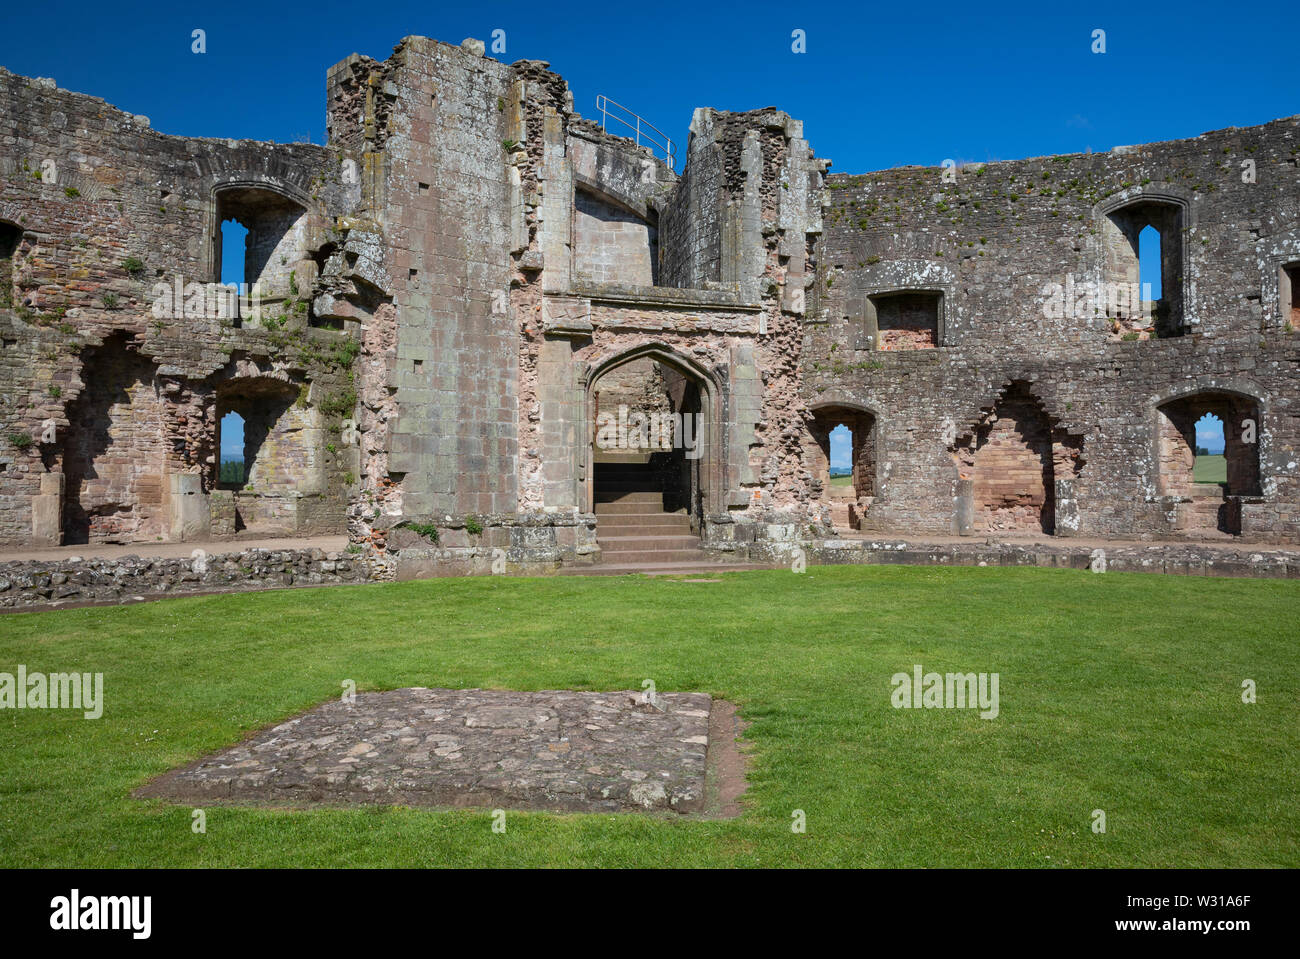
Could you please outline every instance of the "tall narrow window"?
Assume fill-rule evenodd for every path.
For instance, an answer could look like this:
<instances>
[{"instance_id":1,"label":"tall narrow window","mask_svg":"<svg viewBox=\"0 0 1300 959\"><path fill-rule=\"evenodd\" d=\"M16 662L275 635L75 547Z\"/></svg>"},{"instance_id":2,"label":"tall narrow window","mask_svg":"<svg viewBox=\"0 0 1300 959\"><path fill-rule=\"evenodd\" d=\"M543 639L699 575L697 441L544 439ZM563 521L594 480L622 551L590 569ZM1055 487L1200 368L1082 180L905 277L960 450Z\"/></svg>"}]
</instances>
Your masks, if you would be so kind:
<instances>
[{"instance_id":1,"label":"tall narrow window","mask_svg":"<svg viewBox=\"0 0 1300 959\"><path fill-rule=\"evenodd\" d=\"M220 282L224 284L241 284L246 282L245 260L246 242L249 230L235 220L231 219L221 223L221 249Z\"/></svg>"},{"instance_id":2,"label":"tall narrow window","mask_svg":"<svg viewBox=\"0 0 1300 959\"><path fill-rule=\"evenodd\" d=\"M228 487L242 487L246 480L244 418L234 411L226 413L221 419L219 430L220 462L220 485Z\"/></svg>"},{"instance_id":3,"label":"tall narrow window","mask_svg":"<svg viewBox=\"0 0 1300 959\"><path fill-rule=\"evenodd\" d=\"M1194 483L1223 484L1227 481L1225 455L1226 441L1223 421L1212 413L1206 413L1195 423L1195 440L1193 470Z\"/></svg>"},{"instance_id":4,"label":"tall narrow window","mask_svg":"<svg viewBox=\"0 0 1300 959\"><path fill-rule=\"evenodd\" d=\"M1139 271L1140 293L1145 305L1147 301L1159 301L1162 296L1161 234L1154 226L1148 225L1139 233Z\"/></svg>"}]
</instances>

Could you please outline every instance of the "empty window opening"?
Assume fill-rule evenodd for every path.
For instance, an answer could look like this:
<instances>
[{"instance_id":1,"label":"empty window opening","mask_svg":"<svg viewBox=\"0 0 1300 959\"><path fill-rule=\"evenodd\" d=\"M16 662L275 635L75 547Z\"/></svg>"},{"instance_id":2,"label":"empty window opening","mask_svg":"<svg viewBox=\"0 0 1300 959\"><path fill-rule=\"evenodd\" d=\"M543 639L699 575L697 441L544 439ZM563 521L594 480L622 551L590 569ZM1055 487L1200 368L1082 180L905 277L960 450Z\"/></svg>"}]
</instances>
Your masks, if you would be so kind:
<instances>
[{"instance_id":1,"label":"empty window opening","mask_svg":"<svg viewBox=\"0 0 1300 959\"><path fill-rule=\"evenodd\" d=\"M1181 335L1184 331L1182 269L1184 212L1181 204L1165 201L1147 200L1134 203L1110 213L1103 224L1103 239L1105 254L1104 278L1105 288L1099 300L1106 304L1106 318L1110 340L1148 339Z\"/></svg>"},{"instance_id":2,"label":"empty window opening","mask_svg":"<svg viewBox=\"0 0 1300 959\"><path fill-rule=\"evenodd\" d=\"M884 351L904 351L935 348L941 343L942 294L938 292L901 292L874 295L868 298L867 334L875 336L878 349Z\"/></svg>"},{"instance_id":3,"label":"empty window opening","mask_svg":"<svg viewBox=\"0 0 1300 959\"><path fill-rule=\"evenodd\" d=\"M243 488L246 479L245 458L245 425L243 417L232 411L222 417L219 426L219 448L220 454L219 477L219 486L227 488Z\"/></svg>"},{"instance_id":4,"label":"empty window opening","mask_svg":"<svg viewBox=\"0 0 1300 959\"><path fill-rule=\"evenodd\" d=\"M1139 271L1140 295L1145 303L1150 302L1153 311L1155 302L1161 298L1162 283L1161 268L1161 237L1159 232L1154 226L1148 225L1139 233Z\"/></svg>"},{"instance_id":5,"label":"empty window opening","mask_svg":"<svg viewBox=\"0 0 1300 959\"><path fill-rule=\"evenodd\" d=\"M260 321L264 316L279 322L308 317L310 289L319 268L307 249L307 211L303 206L276 192L259 188L231 188L217 194L217 220L219 227L215 239L215 271L220 282L241 284L246 295L257 299L255 311L247 301L240 305L245 320Z\"/></svg>"},{"instance_id":6,"label":"empty window opening","mask_svg":"<svg viewBox=\"0 0 1300 959\"><path fill-rule=\"evenodd\" d=\"M1175 503L1171 515L1177 531L1196 536L1241 533L1239 497L1260 495L1259 442L1260 425L1258 404L1249 397L1225 393L1203 393L1166 403L1158 409L1158 431L1159 493Z\"/></svg>"},{"instance_id":7,"label":"empty window opening","mask_svg":"<svg viewBox=\"0 0 1300 959\"><path fill-rule=\"evenodd\" d=\"M852 433L846 425L840 424L830 432L829 478L832 489L837 487L852 489Z\"/></svg>"},{"instance_id":8,"label":"empty window opening","mask_svg":"<svg viewBox=\"0 0 1300 959\"><path fill-rule=\"evenodd\" d=\"M876 495L876 420L871 414L850 408L825 407L815 411L809 427L810 442L806 445L806 459L814 478L819 501L828 508L832 525L838 529L860 529Z\"/></svg>"},{"instance_id":9,"label":"empty window opening","mask_svg":"<svg viewBox=\"0 0 1300 959\"><path fill-rule=\"evenodd\" d=\"M235 491L235 529L275 535L292 534L298 531L300 501L305 497L323 491L323 459L320 449L322 432L317 409L300 402L300 386L284 380L260 377L230 380L217 388L218 445L220 462L217 487Z\"/></svg>"},{"instance_id":10,"label":"empty window opening","mask_svg":"<svg viewBox=\"0 0 1300 959\"><path fill-rule=\"evenodd\" d=\"M0 220L0 308L11 308L15 301L13 288L14 272L13 266L19 244L21 240L22 232L16 225Z\"/></svg>"},{"instance_id":11,"label":"empty window opening","mask_svg":"<svg viewBox=\"0 0 1300 959\"><path fill-rule=\"evenodd\" d=\"M1282 268L1279 285L1281 314L1283 323L1293 330L1300 329L1300 263L1287 264Z\"/></svg>"},{"instance_id":12,"label":"empty window opening","mask_svg":"<svg viewBox=\"0 0 1300 959\"><path fill-rule=\"evenodd\" d=\"M1225 453L1226 445L1223 421L1219 417L1211 413L1207 413L1195 423L1195 444L1193 470L1194 483L1203 484L1225 485L1227 479Z\"/></svg>"},{"instance_id":13,"label":"empty window opening","mask_svg":"<svg viewBox=\"0 0 1300 959\"><path fill-rule=\"evenodd\" d=\"M231 219L221 223L221 244L220 283L237 286L246 282L245 255L246 240L249 230L235 220Z\"/></svg>"}]
</instances>

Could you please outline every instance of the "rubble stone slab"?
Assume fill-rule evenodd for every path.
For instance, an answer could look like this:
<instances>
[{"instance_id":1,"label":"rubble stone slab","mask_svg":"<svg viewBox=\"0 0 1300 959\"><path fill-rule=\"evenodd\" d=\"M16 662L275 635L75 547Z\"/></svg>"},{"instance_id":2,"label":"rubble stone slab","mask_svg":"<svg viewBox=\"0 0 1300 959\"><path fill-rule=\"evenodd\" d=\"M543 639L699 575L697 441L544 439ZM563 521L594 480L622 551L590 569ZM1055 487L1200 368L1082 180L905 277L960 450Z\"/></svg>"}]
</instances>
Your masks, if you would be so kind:
<instances>
[{"instance_id":1,"label":"rubble stone slab","mask_svg":"<svg viewBox=\"0 0 1300 959\"><path fill-rule=\"evenodd\" d=\"M257 734L246 741L163 776L135 792L138 798L158 797L193 803L239 803L285 805L374 804L603 812L633 811L690 813L703 811L712 698L702 693L658 693L652 705L640 691L595 692L409 688L356 695L353 704L335 700Z\"/></svg>"}]
</instances>

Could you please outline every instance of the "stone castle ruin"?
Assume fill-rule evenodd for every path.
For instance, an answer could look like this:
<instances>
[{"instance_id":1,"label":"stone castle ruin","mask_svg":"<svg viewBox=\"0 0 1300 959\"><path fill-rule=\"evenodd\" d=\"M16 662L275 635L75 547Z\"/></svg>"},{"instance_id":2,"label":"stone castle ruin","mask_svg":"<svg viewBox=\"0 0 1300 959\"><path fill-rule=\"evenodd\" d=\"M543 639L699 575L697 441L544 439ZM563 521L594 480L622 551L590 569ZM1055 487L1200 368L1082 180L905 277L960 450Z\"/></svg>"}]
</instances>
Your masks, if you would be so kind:
<instances>
[{"instance_id":1,"label":"stone castle ruin","mask_svg":"<svg viewBox=\"0 0 1300 959\"><path fill-rule=\"evenodd\" d=\"M76 544L194 542L343 533L378 578L709 558L768 562L797 545L856 536L1038 536L1292 544L1300 540L1300 334L1300 118L1098 154L844 175L813 154L800 123L779 110L696 110L681 164L577 114L567 84L542 61L495 62L475 40L456 46L410 36L382 63L355 54L328 71L328 146L166 136L100 100L0 70L0 542L13 549ZM691 428L696 446L597 443L597 420L625 409ZM1197 421L1210 412L1224 424L1226 483L1193 483ZM1150 226L1160 233L1162 291L1153 303L1139 293L1138 238ZM224 222L246 228L243 290L219 287ZM231 477L221 469L221 422L233 412L244 421L243 471ZM848 428L852 477L831 483L830 432Z\"/></svg>"}]
</instances>

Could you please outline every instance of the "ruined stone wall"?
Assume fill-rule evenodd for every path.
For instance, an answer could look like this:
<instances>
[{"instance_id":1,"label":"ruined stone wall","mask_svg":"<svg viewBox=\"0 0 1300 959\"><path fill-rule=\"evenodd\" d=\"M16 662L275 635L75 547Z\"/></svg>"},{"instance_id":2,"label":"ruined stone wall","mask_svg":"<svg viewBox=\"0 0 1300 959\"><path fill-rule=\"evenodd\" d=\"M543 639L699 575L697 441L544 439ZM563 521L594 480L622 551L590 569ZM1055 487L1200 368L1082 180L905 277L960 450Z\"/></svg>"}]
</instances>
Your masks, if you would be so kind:
<instances>
[{"instance_id":1,"label":"ruined stone wall","mask_svg":"<svg viewBox=\"0 0 1300 959\"><path fill-rule=\"evenodd\" d=\"M141 558L134 555L117 559L66 557L55 560L0 561L0 610L19 610L46 606L90 603L113 604L153 597L198 593L237 592L298 586L316 586L363 582L368 579L368 569L356 554L308 548L279 550L259 549L207 554L192 558Z\"/></svg>"},{"instance_id":2,"label":"ruined stone wall","mask_svg":"<svg viewBox=\"0 0 1300 959\"><path fill-rule=\"evenodd\" d=\"M661 219L662 266L661 275L664 285L685 288L702 288L722 278L722 225L720 204L724 197L723 157L711 124L712 111L697 111L692 121L684 168L678 188L664 209Z\"/></svg>"},{"instance_id":3,"label":"ruined stone wall","mask_svg":"<svg viewBox=\"0 0 1300 959\"><path fill-rule=\"evenodd\" d=\"M941 168L909 168L829 179L814 306L805 325L802 356L808 396L856 405L878 415L881 489L866 518L871 529L958 532L959 446L1013 382L1026 382L1056 431L1079 439L1079 470L1064 493L1074 502L1077 524L1061 532L1097 535L1181 535L1180 514L1195 508L1182 497L1161 494L1157 407L1187 394L1220 392L1250 397L1260 407L1257 448L1262 496L1243 499L1243 537L1292 541L1300 532L1300 481L1295 453L1300 435L1294 404L1299 349L1278 290L1283 266L1300 256L1299 121L1292 119L1180 141L1088 154L962 167L948 183ZM1179 262L1166 267L1164 300L1182 303L1178 323L1131 323L1087 285L1136 279L1117 275L1113 246L1117 215L1148 202L1181 223L1183 232L1161 246ZM902 291L938 291L943 301L938 347L894 353L878 340L873 296Z\"/></svg>"},{"instance_id":4,"label":"ruined stone wall","mask_svg":"<svg viewBox=\"0 0 1300 959\"><path fill-rule=\"evenodd\" d=\"M348 210L358 190L342 180L342 155L322 147L169 137L151 130L147 118L128 115L96 98L58 89L54 82L0 73L0 219L16 234L0 310L0 543L57 545L69 531L74 539L148 541L205 535L208 512L186 518L172 491L192 487L204 503L217 482L216 395L219 384L253 372L283 381L296 394L309 389L335 430L346 414L354 331L317 329L307 301L317 273L311 253L327 241L334 214ZM273 267L296 269L300 291L254 316L221 316L200 285L218 279L218 197L245 190L265 191L298 210L290 243L299 259L295 264L277 239ZM340 456L320 497L317 523L341 529L350 463ZM120 379L123 390L106 393Z\"/></svg>"},{"instance_id":5,"label":"ruined stone wall","mask_svg":"<svg viewBox=\"0 0 1300 959\"><path fill-rule=\"evenodd\" d=\"M388 474L400 491L400 517L419 520L438 514L513 512L516 507L516 333L506 306L508 253L507 160L503 114L507 67L462 49L421 38L407 38L383 68L379 95L389 102L375 141L384 155L368 161L382 166L383 206L377 211L384 235L387 290L392 293L397 327L394 378L398 416L390 428Z\"/></svg>"},{"instance_id":6,"label":"ruined stone wall","mask_svg":"<svg viewBox=\"0 0 1300 959\"><path fill-rule=\"evenodd\" d=\"M806 287L811 283L809 240L820 229L818 194L824 165L813 159L797 123L776 110L734 114L698 111L691 158L681 179L650 166L643 150L628 141L601 139L596 163L586 142L591 131L573 114L566 89L545 82L547 74L532 65L523 80L519 129L527 148L519 168L524 198L536 181L541 202L527 209L527 246L519 251L514 309L523 319L521 406L524 508L586 510L590 491L588 439L593 383L618 368L624 357L646 356L685 375L703 389L707 416L714 417L703 485L708 516L700 518L706 538L735 537L735 526L764 522L767 511L795 507L806 500L793 423L800 422L799 369L794 351ZM583 189L598 189L633 209L642 203L659 211L661 253L659 285L588 281L576 267L581 239L570 229L575 199ZM665 226L681 205L697 155L716 165L718 176L707 203L717 226L717 266L672 277L667 264L681 253L682 234ZM700 284L690 289L675 285L684 279Z\"/></svg>"},{"instance_id":7,"label":"ruined stone wall","mask_svg":"<svg viewBox=\"0 0 1300 959\"><path fill-rule=\"evenodd\" d=\"M944 171L916 167L828 179L796 120L773 108L737 113L697 109L680 176L650 151L579 116L566 83L542 61L496 62L474 40L455 46L411 36L384 63L353 55L328 71L328 148L166 137L98 100L0 73L0 209L0 542L53 544L74 528L86 541L338 530L345 508L349 533L379 576L398 577L496 563L495 550L516 568L594 558L590 432L596 387L641 396L627 363L651 363L698 388L708 437L699 528L709 549L743 552L819 535L829 524L825 427L831 418L855 422L856 509L864 530L951 533L1051 531L1060 536L1195 536L1215 509L1244 539L1293 541L1300 533L1293 272L1300 261L1300 120L1169 143ZM221 219L250 223L248 273L274 294L257 313L155 315L159 296L190 302L189 283L216 279ZM1230 484L1220 505L1186 480L1188 416L1211 407L1231 418ZM236 407L253 422L249 483L217 490L218 419ZM1135 295L1135 235L1149 222L1163 229L1164 293L1155 305Z\"/></svg>"}]
</instances>

